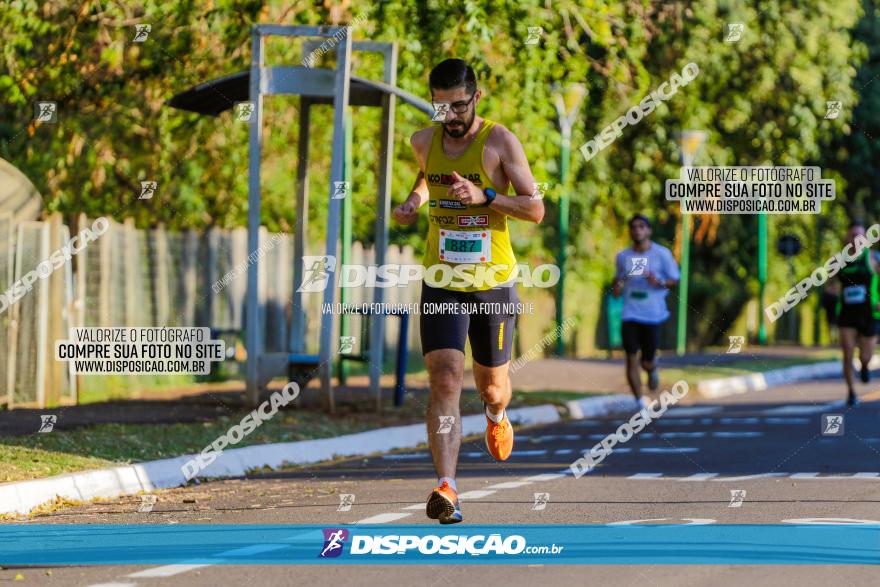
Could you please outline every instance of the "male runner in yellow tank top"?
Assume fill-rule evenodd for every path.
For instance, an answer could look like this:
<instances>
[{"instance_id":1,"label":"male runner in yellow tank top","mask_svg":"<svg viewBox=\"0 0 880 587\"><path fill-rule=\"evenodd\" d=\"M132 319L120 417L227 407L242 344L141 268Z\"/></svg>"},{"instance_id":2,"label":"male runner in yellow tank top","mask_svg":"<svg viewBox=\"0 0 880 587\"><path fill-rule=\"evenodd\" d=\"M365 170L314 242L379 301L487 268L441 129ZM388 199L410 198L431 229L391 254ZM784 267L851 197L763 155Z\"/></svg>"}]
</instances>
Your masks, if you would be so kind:
<instances>
[{"instance_id":1,"label":"male runner in yellow tank top","mask_svg":"<svg viewBox=\"0 0 880 587\"><path fill-rule=\"evenodd\" d=\"M460 401L466 339L470 339L475 382L485 406L487 425L485 438L488 451L497 460L507 460L513 448L513 430L505 411L512 394L508 371L516 312L480 312L481 304L514 304L518 301L515 284L516 266L508 229L508 217L539 223L545 214L542 200L532 197L536 186L521 143L507 128L475 115L481 96L473 69L460 59L448 59L435 67L428 78L433 102L449 107L441 123L414 133L410 140L421 171L406 201L394 209L393 217L403 225L417 221L419 208L429 202L429 231L424 259L425 279L422 289L420 323L422 348L429 375L430 396L427 417L428 437L439 485L430 494L426 508L427 516L446 524L462 521L455 478L461 435ZM447 313L437 313L436 308L461 308ZM507 195L512 185L514 194Z\"/></svg>"}]
</instances>

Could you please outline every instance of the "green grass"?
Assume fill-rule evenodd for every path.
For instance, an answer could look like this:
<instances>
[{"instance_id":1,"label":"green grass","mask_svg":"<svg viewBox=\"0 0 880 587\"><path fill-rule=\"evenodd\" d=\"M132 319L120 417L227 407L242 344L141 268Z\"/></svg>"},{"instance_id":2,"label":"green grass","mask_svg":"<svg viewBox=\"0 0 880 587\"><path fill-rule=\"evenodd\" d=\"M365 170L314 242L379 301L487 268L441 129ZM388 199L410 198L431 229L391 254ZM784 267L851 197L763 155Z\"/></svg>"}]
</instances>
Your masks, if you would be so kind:
<instances>
[{"instance_id":1,"label":"green grass","mask_svg":"<svg viewBox=\"0 0 880 587\"><path fill-rule=\"evenodd\" d=\"M58 430L50 433L0 437L0 482L39 478L84 470L179 456L200 451L244 417L249 411L243 410L219 417L213 421L170 424L104 424L79 428L70 431ZM282 410L276 417L264 423L238 444L235 448L258 444L285 442L340 436L381 427L424 422L426 397L409 397L401 408L388 407L381 415L371 412L372 402L340 405L337 416L330 416L319 410ZM564 404L568 400L582 398L585 394L549 390L532 392L515 392L510 408L548 403ZM480 413L482 406L476 394L469 394L462 400L462 413Z\"/></svg>"},{"instance_id":2,"label":"green grass","mask_svg":"<svg viewBox=\"0 0 880 587\"><path fill-rule=\"evenodd\" d=\"M191 375L138 375L129 377L124 375L103 375L101 376L83 376L78 399L79 404L99 403L114 400L131 399L135 392L168 390L192 385L198 381Z\"/></svg>"},{"instance_id":3,"label":"green grass","mask_svg":"<svg viewBox=\"0 0 880 587\"><path fill-rule=\"evenodd\" d=\"M582 399L594 396L605 395L612 392L600 392L600 391L585 393L567 391L547 390L539 390L526 392L514 391L511 407L534 405L552 404L564 406L568 401Z\"/></svg>"},{"instance_id":4,"label":"green grass","mask_svg":"<svg viewBox=\"0 0 880 587\"><path fill-rule=\"evenodd\" d=\"M200 451L244 417L249 411L242 409L206 422L167 424L105 424L43 434L0 437L0 482L39 478L77 471L179 456ZM331 437L383 427L424 422L427 396L410 394L402 408L387 407L383 414L374 414L372 400L338 406L338 414L332 417L317 409L296 409L283 411L242 440L236 447ZM663 383L669 383L684 378L690 385L702 380L780 368L836 358L836 351L829 351L828 355L815 355L809 358L770 358L759 360L744 358L742 362L722 367L718 366L661 369ZM510 407L546 404L564 405L568 401L606 393L601 391L582 393L549 389L527 392L515 391ZM115 389L110 377L103 386L89 391L81 399L86 403L126 397L126 391ZM483 407L475 392L462 397L462 414L479 413ZM179 387L181 382L172 382L166 376L155 389ZM392 394L385 394L390 403Z\"/></svg>"},{"instance_id":5,"label":"green grass","mask_svg":"<svg viewBox=\"0 0 880 587\"><path fill-rule=\"evenodd\" d=\"M746 357L740 362L723 366L711 365L707 366L695 365L687 367L665 367L660 359L660 372L664 386L668 383L683 379L691 386L695 385L698 381L723 378L785 368L797 365L810 364L825 361L839 359L837 351L829 350L807 357L763 357L758 359Z\"/></svg>"},{"instance_id":6,"label":"green grass","mask_svg":"<svg viewBox=\"0 0 880 587\"><path fill-rule=\"evenodd\" d=\"M0 438L0 482L63 474L70 471L172 457L200 451L244 417L249 412L244 410L209 422L166 424L105 424L49 433ZM331 417L321 412L288 410L280 412L276 417L264 423L235 447L241 447L256 444L293 441L335 436L366 430L375 426L368 418ZM395 420L393 415L385 420Z\"/></svg>"}]
</instances>

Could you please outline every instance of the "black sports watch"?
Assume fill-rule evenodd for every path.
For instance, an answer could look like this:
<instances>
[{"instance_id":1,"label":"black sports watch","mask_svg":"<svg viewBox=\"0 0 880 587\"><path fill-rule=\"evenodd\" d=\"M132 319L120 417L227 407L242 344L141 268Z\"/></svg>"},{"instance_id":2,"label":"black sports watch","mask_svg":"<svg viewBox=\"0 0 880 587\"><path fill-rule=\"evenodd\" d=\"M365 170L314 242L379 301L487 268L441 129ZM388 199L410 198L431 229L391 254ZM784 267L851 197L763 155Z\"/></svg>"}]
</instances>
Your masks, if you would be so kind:
<instances>
[{"instance_id":1,"label":"black sports watch","mask_svg":"<svg viewBox=\"0 0 880 587\"><path fill-rule=\"evenodd\" d=\"M497 193L494 189L490 188L485 188L483 191L487 198L487 202L483 205L488 206L492 204L496 198Z\"/></svg>"}]
</instances>

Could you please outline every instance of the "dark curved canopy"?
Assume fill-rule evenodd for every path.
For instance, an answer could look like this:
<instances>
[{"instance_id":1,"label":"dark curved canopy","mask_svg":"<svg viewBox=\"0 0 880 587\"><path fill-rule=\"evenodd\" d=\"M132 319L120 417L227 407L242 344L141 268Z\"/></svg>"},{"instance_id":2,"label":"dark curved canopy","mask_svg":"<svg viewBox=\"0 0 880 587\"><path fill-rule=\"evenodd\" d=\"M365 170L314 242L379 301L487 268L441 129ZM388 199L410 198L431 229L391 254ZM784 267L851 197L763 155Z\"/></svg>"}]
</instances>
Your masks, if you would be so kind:
<instances>
[{"instance_id":1,"label":"dark curved canopy","mask_svg":"<svg viewBox=\"0 0 880 587\"><path fill-rule=\"evenodd\" d=\"M264 95L300 95L310 98L312 102L332 104L334 92L335 70L298 66L264 67L261 76ZM250 74L248 70L206 82L176 95L166 103L172 107L193 112L215 116L233 107L234 103L249 100ZM380 106L384 95L392 94L430 116L433 112L432 104L395 86L351 75L349 103L353 106Z\"/></svg>"}]
</instances>

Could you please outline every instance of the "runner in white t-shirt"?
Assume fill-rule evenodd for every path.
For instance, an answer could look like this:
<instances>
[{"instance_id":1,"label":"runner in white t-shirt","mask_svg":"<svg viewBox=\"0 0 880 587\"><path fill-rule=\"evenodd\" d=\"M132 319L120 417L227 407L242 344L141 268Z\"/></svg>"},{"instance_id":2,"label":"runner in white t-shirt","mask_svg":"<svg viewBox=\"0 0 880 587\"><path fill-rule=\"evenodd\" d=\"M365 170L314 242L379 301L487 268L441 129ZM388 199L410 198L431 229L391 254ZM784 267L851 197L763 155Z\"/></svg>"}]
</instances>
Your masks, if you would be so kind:
<instances>
[{"instance_id":1,"label":"runner in white t-shirt","mask_svg":"<svg viewBox=\"0 0 880 587\"><path fill-rule=\"evenodd\" d=\"M659 377L655 362L656 352L659 345L659 334L660 324L668 319L669 313L666 304L668 289L676 286L680 278L679 268L670 250L650 240L651 230L649 219L637 213L629 222L630 234L634 245L622 251L616 256L616 273L613 285L614 297L624 296L622 319L622 340L626 356L626 372L629 385L635 397L643 404L638 354L641 350L641 366L648 374L648 388L654 392L659 386Z\"/></svg>"}]
</instances>

